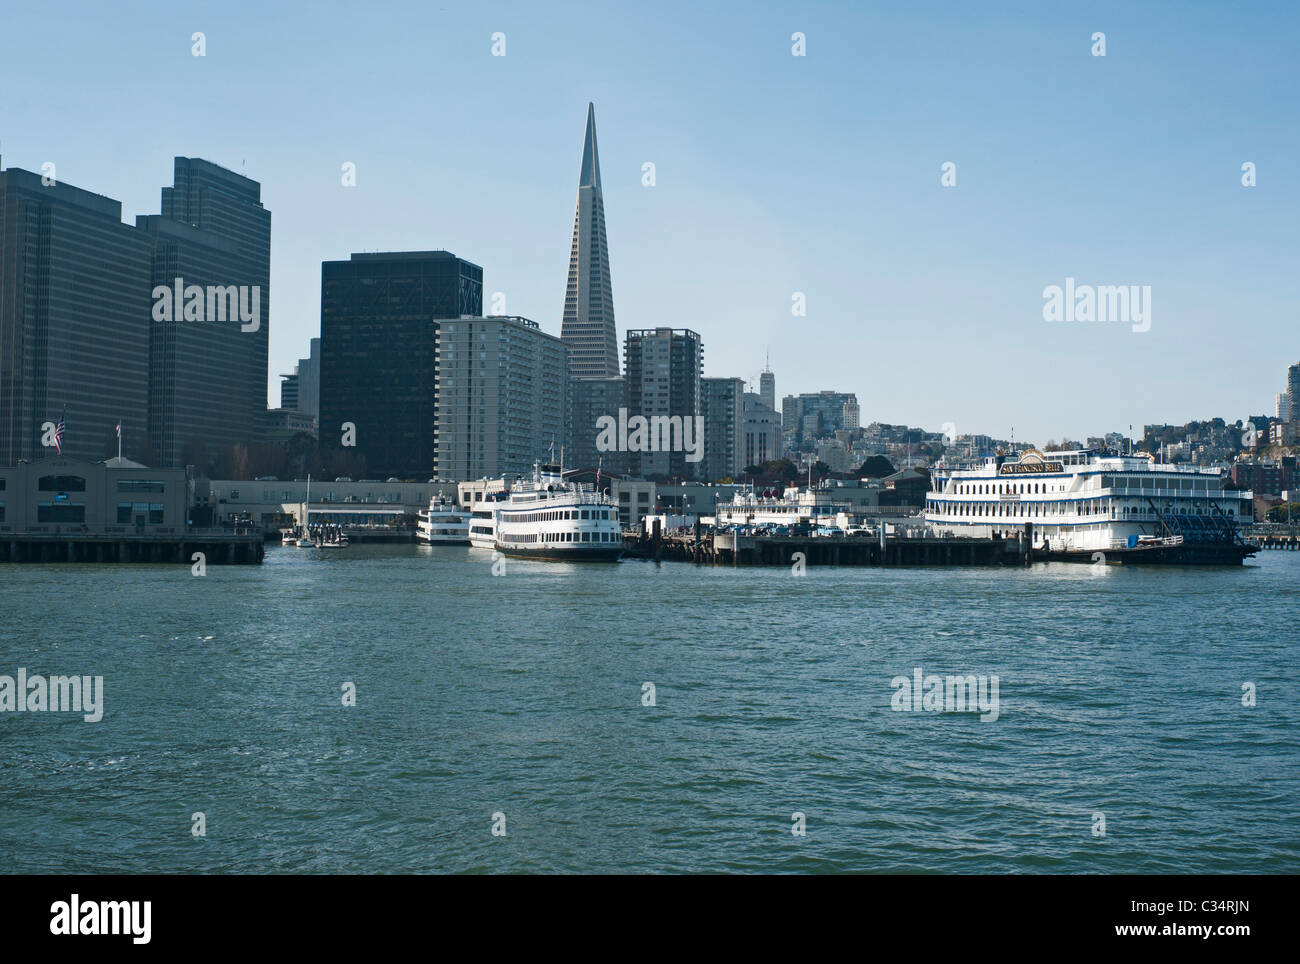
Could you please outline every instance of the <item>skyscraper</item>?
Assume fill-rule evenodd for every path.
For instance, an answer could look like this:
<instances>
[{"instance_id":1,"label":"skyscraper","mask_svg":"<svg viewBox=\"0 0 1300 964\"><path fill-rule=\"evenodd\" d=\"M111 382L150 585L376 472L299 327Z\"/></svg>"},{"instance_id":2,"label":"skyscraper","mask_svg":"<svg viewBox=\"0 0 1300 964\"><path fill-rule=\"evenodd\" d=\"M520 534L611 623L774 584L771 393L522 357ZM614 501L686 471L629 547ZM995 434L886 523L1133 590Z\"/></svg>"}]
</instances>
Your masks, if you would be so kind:
<instances>
[{"instance_id":1,"label":"skyscraper","mask_svg":"<svg viewBox=\"0 0 1300 964\"><path fill-rule=\"evenodd\" d=\"M571 379L569 386L570 409L569 422L569 440L566 464L576 468L602 468L608 473L624 474L625 470L625 454L617 450L601 451L597 446L599 420L605 416L617 418L619 409L625 405L625 381L621 378L602 379Z\"/></svg>"},{"instance_id":2,"label":"skyscraper","mask_svg":"<svg viewBox=\"0 0 1300 964\"><path fill-rule=\"evenodd\" d=\"M694 431L695 417L703 415L701 394L702 344L699 333L684 329L657 328L644 330L628 330L625 343L626 379L626 406L629 417L679 419L683 425L690 419L693 443L699 445L702 441ZM645 477L655 476L688 479L697 477L699 462L687 462L683 435L665 440L652 430L653 451L628 451L627 466L629 474Z\"/></svg>"},{"instance_id":3,"label":"skyscraper","mask_svg":"<svg viewBox=\"0 0 1300 964\"><path fill-rule=\"evenodd\" d=\"M594 105L589 103L562 319L561 335L569 350L570 375L575 378L610 378L619 376L618 351L594 115Z\"/></svg>"},{"instance_id":4,"label":"skyscraper","mask_svg":"<svg viewBox=\"0 0 1300 964\"><path fill-rule=\"evenodd\" d=\"M155 293L183 286L187 305L171 304L169 320L154 320L150 327L149 368L149 431L160 465L169 467L196 463L235 443L255 439L266 413L270 299L269 284L271 213L261 204L260 183L200 158L175 157L173 187L162 187L160 215L137 216L136 225L152 238L153 255L150 286ZM189 316L191 290L202 296L201 318ZM257 318L243 322L236 305L256 311Z\"/></svg>"},{"instance_id":5,"label":"skyscraper","mask_svg":"<svg viewBox=\"0 0 1300 964\"><path fill-rule=\"evenodd\" d=\"M353 426L351 451L365 457L367 473L377 477L398 477L421 481L432 476L435 456L438 385L438 320L482 313L482 268L445 251L408 252L353 254L350 260L322 263L321 320L320 432L321 448L338 449L344 444L343 423Z\"/></svg>"},{"instance_id":6,"label":"skyscraper","mask_svg":"<svg viewBox=\"0 0 1300 964\"><path fill-rule=\"evenodd\" d=\"M55 454L55 448L42 446L42 424L57 422L66 407L66 428L62 441L63 455L94 461L115 453L116 424L123 423L123 454L147 462L151 457L145 446L149 375L150 304L149 299L150 243L148 235L122 222L120 202L18 168L0 172L0 457L7 465Z\"/></svg>"},{"instance_id":7,"label":"skyscraper","mask_svg":"<svg viewBox=\"0 0 1300 964\"><path fill-rule=\"evenodd\" d=\"M320 381L320 338L311 338L309 344L309 356L298 360L291 374L282 374L280 408L290 410L319 417Z\"/></svg>"},{"instance_id":8,"label":"skyscraper","mask_svg":"<svg viewBox=\"0 0 1300 964\"><path fill-rule=\"evenodd\" d=\"M762 403L772 410L777 411L776 405L775 382L774 374L767 367L760 375L760 386L759 397Z\"/></svg>"},{"instance_id":9,"label":"skyscraper","mask_svg":"<svg viewBox=\"0 0 1300 964\"><path fill-rule=\"evenodd\" d=\"M781 426L781 416L763 401L759 395L747 392L744 397L743 450L742 469L780 458Z\"/></svg>"},{"instance_id":10,"label":"skyscraper","mask_svg":"<svg viewBox=\"0 0 1300 964\"><path fill-rule=\"evenodd\" d=\"M701 378L701 400L704 419L704 457L697 469L697 478L707 482L737 476L743 468L745 401L744 380L740 378Z\"/></svg>"},{"instance_id":11,"label":"skyscraper","mask_svg":"<svg viewBox=\"0 0 1300 964\"><path fill-rule=\"evenodd\" d=\"M541 331L539 324L524 317L496 316L466 316L436 321L439 372L436 417L434 476L440 479L462 481L506 475L529 477L534 462L560 458L567 427L567 349L561 339Z\"/></svg>"}]
</instances>

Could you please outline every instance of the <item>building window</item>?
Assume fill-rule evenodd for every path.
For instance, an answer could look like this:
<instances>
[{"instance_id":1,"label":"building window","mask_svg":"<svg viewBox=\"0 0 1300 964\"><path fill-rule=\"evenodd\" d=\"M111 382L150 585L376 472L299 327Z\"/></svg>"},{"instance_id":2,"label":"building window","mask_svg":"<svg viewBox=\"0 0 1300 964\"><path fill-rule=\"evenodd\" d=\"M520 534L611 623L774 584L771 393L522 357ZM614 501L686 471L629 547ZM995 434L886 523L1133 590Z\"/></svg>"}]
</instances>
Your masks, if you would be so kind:
<instances>
[{"instance_id":1,"label":"building window","mask_svg":"<svg viewBox=\"0 0 1300 964\"><path fill-rule=\"evenodd\" d=\"M44 502L38 504L38 523L85 523L85 503L55 502Z\"/></svg>"},{"instance_id":2,"label":"building window","mask_svg":"<svg viewBox=\"0 0 1300 964\"><path fill-rule=\"evenodd\" d=\"M45 491L67 492L72 491L85 491L86 487L84 478L76 476L41 476L38 481L38 490Z\"/></svg>"},{"instance_id":3,"label":"building window","mask_svg":"<svg viewBox=\"0 0 1300 964\"><path fill-rule=\"evenodd\" d=\"M159 480L135 480L118 480L116 490L120 493L163 493L165 484Z\"/></svg>"}]
</instances>

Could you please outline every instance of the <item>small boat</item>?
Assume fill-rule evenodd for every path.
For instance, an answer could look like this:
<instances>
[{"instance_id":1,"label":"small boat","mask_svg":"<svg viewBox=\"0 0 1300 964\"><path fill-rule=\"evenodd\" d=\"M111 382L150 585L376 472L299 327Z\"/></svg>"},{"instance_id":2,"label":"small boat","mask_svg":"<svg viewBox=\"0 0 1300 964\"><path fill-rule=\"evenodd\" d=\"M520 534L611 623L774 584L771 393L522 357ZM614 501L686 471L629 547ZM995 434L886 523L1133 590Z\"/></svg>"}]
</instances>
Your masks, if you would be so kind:
<instances>
[{"instance_id":1,"label":"small boat","mask_svg":"<svg viewBox=\"0 0 1300 964\"><path fill-rule=\"evenodd\" d=\"M306 496L303 506L302 525L295 528L299 531L296 543L298 548L316 548L316 542L309 537L310 485L311 479L308 473L306 489Z\"/></svg>"},{"instance_id":2,"label":"small boat","mask_svg":"<svg viewBox=\"0 0 1300 964\"><path fill-rule=\"evenodd\" d=\"M419 542L434 545L470 545L470 514L440 494L431 499L427 509L419 511L416 536Z\"/></svg>"}]
</instances>

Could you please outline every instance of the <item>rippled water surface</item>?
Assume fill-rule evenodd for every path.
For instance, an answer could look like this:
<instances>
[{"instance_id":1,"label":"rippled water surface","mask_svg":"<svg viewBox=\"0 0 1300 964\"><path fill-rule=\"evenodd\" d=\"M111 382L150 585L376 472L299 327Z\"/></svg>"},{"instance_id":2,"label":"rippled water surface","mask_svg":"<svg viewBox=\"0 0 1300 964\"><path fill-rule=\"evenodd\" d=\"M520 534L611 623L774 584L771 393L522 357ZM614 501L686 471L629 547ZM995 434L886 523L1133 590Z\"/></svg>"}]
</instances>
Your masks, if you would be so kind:
<instances>
[{"instance_id":1,"label":"rippled water surface","mask_svg":"<svg viewBox=\"0 0 1300 964\"><path fill-rule=\"evenodd\" d=\"M201 579L182 566L0 566L0 673L103 675L105 712L98 724L70 714L0 712L0 869L39 872L815 871L820 872L1300 872L1299 553L1265 552L1243 568L1185 570L1040 564L1030 569L807 569L713 568L642 562L578 566L510 561L501 577L477 549L357 546L333 553L272 546L262 567L211 567ZM926 672L999 677L999 717L891 709L892 678ZM191 835L193 813L206 814L207 837ZM1258 705L1242 706L1242 683L1254 683ZM357 706L342 706L343 683L356 684ZM793 813L805 814L806 837L791 834ZM504 813L506 836L492 835L493 813ZM645 682L654 683L656 706L642 705Z\"/></svg>"}]
</instances>

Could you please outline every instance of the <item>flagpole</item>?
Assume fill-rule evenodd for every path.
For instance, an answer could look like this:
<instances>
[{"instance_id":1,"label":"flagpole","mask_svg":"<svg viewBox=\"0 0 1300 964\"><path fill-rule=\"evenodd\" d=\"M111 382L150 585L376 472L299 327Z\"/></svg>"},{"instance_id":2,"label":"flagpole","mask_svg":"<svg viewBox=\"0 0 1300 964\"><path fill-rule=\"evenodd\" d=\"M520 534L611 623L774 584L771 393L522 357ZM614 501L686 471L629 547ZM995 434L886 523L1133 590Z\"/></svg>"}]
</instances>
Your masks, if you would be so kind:
<instances>
[{"instance_id":1,"label":"flagpole","mask_svg":"<svg viewBox=\"0 0 1300 964\"><path fill-rule=\"evenodd\" d=\"M117 425L118 447L118 460L120 461L122 457L122 423L119 415L119 421Z\"/></svg>"}]
</instances>

